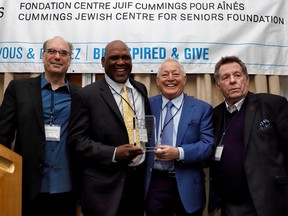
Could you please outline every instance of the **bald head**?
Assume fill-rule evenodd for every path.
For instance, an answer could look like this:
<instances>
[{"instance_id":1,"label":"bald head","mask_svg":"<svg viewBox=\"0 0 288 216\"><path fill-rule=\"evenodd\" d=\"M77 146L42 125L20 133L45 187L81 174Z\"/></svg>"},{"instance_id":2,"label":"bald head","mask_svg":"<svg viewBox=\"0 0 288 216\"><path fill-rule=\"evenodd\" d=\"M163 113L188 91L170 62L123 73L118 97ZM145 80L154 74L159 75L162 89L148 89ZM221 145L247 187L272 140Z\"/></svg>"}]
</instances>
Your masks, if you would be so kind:
<instances>
[{"instance_id":1,"label":"bald head","mask_svg":"<svg viewBox=\"0 0 288 216\"><path fill-rule=\"evenodd\" d=\"M108 43L105 49L105 54L103 58L102 56L101 62L106 74L114 81L118 83L125 83L126 81L129 77L131 73L132 69L132 60L130 52L128 47L127 44L120 40L115 40L109 43Z\"/></svg>"}]
</instances>

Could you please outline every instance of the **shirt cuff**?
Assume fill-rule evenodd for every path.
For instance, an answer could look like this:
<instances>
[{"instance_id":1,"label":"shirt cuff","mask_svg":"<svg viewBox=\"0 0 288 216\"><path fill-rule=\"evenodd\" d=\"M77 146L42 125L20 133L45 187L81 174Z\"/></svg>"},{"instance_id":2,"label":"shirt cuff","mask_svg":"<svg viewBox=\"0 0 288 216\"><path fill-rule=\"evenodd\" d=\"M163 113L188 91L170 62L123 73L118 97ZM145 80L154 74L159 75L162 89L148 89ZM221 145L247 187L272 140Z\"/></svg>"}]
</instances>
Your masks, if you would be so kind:
<instances>
[{"instance_id":1,"label":"shirt cuff","mask_svg":"<svg viewBox=\"0 0 288 216\"><path fill-rule=\"evenodd\" d=\"M115 158L117 147L116 147L113 154L112 161L112 162L116 163L117 161L116 162Z\"/></svg>"},{"instance_id":2,"label":"shirt cuff","mask_svg":"<svg viewBox=\"0 0 288 216\"><path fill-rule=\"evenodd\" d=\"M182 147L177 147L177 148L179 152L179 159L176 160L184 160L184 151Z\"/></svg>"}]
</instances>

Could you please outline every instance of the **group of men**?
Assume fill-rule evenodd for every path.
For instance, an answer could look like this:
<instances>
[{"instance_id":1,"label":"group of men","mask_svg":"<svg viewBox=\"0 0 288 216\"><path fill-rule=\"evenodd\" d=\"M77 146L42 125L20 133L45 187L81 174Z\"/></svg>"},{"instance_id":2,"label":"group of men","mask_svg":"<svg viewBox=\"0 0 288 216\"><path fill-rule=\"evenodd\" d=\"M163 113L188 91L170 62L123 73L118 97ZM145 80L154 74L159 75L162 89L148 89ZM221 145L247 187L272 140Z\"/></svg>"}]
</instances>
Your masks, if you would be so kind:
<instances>
[{"instance_id":1,"label":"group of men","mask_svg":"<svg viewBox=\"0 0 288 216\"><path fill-rule=\"evenodd\" d=\"M164 60L160 67L156 78L161 94L149 98L145 85L131 78L132 60L127 44L119 40L108 43L101 61L105 74L103 79L81 88L71 85L65 77L70 64L73 46L61 37L57 36L44 42L42 55L44 71L39 77L11 81L5 92L3 101L0 108L0 143L20 154L23 158L23 171L22 216L75 216L79 198L83 216L174 216L202 216L206 201L204 164L210 164L209 210L221 209L221 216L284 216L288 214L288 103L286 98L269 94L255 94L249 91L249 76L245 64L236 56L222 57L215 67L214 76L216 84L225 98L224 102L213 109L209 104L184 93L186 78L185 70L178 60L171 58ZM140 138L136 135L141 129L134 126L134 133L130 133L130 123L140 116L154 116L156 120L156 136L143 146L139 145Z\"/></svg>"}]
</instances>

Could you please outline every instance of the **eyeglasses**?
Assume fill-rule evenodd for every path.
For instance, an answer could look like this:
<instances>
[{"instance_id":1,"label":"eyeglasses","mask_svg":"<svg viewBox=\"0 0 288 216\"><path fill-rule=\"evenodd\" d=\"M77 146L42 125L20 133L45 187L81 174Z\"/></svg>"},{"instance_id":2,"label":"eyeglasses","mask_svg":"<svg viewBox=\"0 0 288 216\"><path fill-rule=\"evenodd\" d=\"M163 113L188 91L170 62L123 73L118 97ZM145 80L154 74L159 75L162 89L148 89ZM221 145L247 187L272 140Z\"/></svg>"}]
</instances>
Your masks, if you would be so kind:
<instances>
[{"instance_id":1,"label":"eyeglasses","mask_svg":"<svg viewBox=\"0 0 288 216\"><path fill-rule=\"evenodd\" d=\"M49 54L49 55L53 55L53 56L57 54L55 53L60 53L58 54L62 57L66 57L71 54L67 51L65 50L60 50L58 51L54 49L47 49L43 51Z\"/></svg>"}]
</instances>

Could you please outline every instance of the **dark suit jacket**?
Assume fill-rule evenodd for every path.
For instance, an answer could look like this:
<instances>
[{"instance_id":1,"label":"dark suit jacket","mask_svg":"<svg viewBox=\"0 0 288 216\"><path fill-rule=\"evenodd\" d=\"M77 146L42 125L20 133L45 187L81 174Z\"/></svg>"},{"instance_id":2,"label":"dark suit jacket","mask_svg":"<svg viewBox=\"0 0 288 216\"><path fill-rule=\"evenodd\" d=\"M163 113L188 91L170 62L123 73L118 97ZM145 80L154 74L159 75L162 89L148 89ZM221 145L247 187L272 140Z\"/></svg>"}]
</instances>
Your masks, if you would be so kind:
<instances>
[{"instance_id":1,"label":"dark suit jacket","mask_svg":"<svg viewBox=\"0 0 288 216\"><path fill-rule=\"evenodd\" d=\"M23 192L23 207L34 199L40 188L42 172L42 164L44 160L44 153L45 135L42 105L41 86L41 75L35 78L20 79L11 81L6 89L3 102L0 108L0 143L10 148L15 137L15 130L16 132L16 138L14 151L22 156L23 160L23 184L22 188ZM77 87L70 85L71 94L76 91Z\"/></svg>"},{"instance_id":2,"label":"dark suit jacket","mask_svg":"<svg viewBox=\"0 0 288 216\"><path fill-rule=\"evenodd\" d=\"M213 139L212 116L212 106L207 103L184 94L184 102L178 128L176 144L177 147L182 147L184 151L185 157L183 161L175 161L175 171L178 189L183 205L187 212L191 213L203 207L205 203L205 176L202 165L204 161L209 159L212 155L213 151L213 145L214 139ZM152 115L156 116L156 127L158 132L161 111L162 99L162 95L158 95L150 98L151 109ZM147 168L145 190L145 194L146 196L149 187L152 170L154 159L154 153L147 153Z\"/></svg>"},{"instance_id":3,"label":"dark suit jacket","mask_svg":"<svg viewBox=\"0 0 288 216\"><path fill-rule=\"evenodd\" d=\"M254 94L249 91L247 98L247 106L242 108L246 109L244 136L244 165L248 184L254 205L259 216L283 215L288 215L287 209L288 207L288 168L287 164L288 156L288 102L284 97L268 94ZM219 143L221 136L221 126L223 123L223 113L226 108L224 102L214 109L214 119L215 145ZM209 209L212 210L217 206L217 189L214 184L213 177L213 163L211 169L211 185ZM266 126L261 128L260 123L266 119L271 123Z\"/></svg>"},{"instance_id":4,"label":"dark suit jacket","mask_svg":"<svg viewBox=\"0 0 288 216\"><path fill-rule=\"evenodd\" d=\"M128 167L128 162L112 162L113 155L115 147L120 145L129 143L128 134L122 116L109 87L105 79L103 79L87 86L77 92L74 96L72 100L70 127L70 134L68 140L69 144L73 147L78 154L81 163L83 163L83 192L83 200L90 200L94 204L92 212L96 215L104 216L116 214L122 194ZM145 113L149 114L150 110L146 87L142 84L134 80L130 79L131 84L145 97ZM140 183L139 188L135 188L135 191L140 190L144 191ZM85 209L85 203L82 204Z\"/></svg>"}]
</instances>

